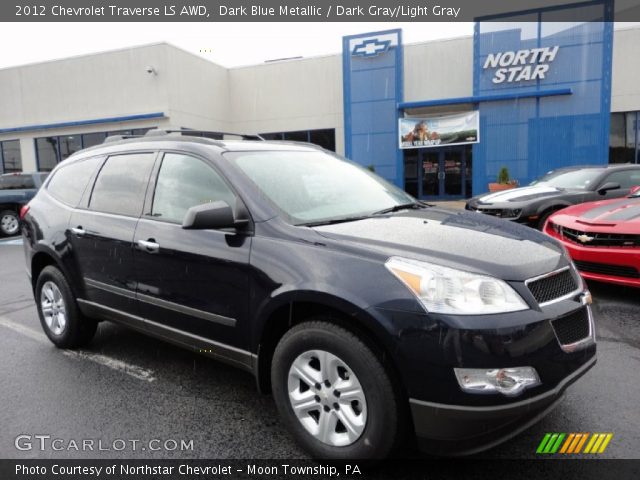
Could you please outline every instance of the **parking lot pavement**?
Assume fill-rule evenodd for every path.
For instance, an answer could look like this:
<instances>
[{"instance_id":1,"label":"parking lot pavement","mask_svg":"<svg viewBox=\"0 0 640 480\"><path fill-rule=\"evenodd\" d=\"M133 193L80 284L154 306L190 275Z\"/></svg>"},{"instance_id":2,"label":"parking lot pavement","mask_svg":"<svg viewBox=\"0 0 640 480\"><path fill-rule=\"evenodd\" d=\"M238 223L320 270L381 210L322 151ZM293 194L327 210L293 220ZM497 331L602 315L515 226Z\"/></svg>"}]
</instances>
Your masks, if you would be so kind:
<instances>
[{"instance_id":1,"label":"parking lot pavement","mask_svg":"<svg viewBox=\"0 0 640 480\"><path fill-rule=\"evenodd\" d=\"M0 458L304 458L305 454L292 441L280 423L271 397L257 394L252 376L240 371L118 326L103 322L90 348L74 353L58 350L49 342L41 330L24 268L22 248L16 241L0 241L0 362L2 369L0 396ZM485 458L532 458L545 432L613 432L614 437L602 458L640 458L640 421L638 372L640 368L640 319L638 315L639 291L593 284L599 343L598 364L570 389L561 405L541 422L512 440L478 456ZM45 435L64 440L62 451L39 451L36 441L32 450L20 451L14 446L15 438L20 434ZM175 449L152 451L147 447L152 439L184 441L188 450ZM68 448L71 440L81 442L86 439L99 441L109 450L78 451ZM119 438L127 443L125 450L115 451L121 444ZM138 440L135 452L131 447L133 440Z\"/></svg>"}]
</instances>

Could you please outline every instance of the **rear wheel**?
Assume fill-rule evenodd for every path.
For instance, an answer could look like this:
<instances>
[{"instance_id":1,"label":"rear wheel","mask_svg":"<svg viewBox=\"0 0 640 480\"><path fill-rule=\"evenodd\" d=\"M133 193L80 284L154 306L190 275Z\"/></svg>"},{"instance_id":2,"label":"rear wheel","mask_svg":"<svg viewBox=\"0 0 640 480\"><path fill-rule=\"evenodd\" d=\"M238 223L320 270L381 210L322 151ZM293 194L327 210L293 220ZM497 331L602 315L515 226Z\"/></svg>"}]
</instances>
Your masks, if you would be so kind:
<instances>
[{"instance_id":1,"label":"rear wheel","mask_svg":"<svg viewBox=\"0 0 640 480\"><path fill-rule=\"evenodd\" d=\"M0 213L0 233L5 236L11 236L16 235L19 231L19 218L17 212L10 210L5 210Z\"/></svg>"},{"instance_id":2,"label":"rear wheel","mask_svg":"<svg viewBox=\"0 0 640 480\"><path fill-rule=\"evenodd\" d=\"M96 333L97 323L94 319L87 318L80 312L67 280L59 269L53 266L48 266L43 269L38 278L35 291L36 302L42 327L49 339L57 346L61 348L74 348L88 344Z\"/></svg>"},{"instance_id":3,"label":"rear wheel","mask_svg":"<svg viewBox=\"0 0 640 480\"><path fill-rule=\"evenodd\" d=\"M298 442L316 458L345 459L351 458L366 459L377 459L386 457L402 439L400 404L392 382L387 371L368 346L354 334L338 326L318 319L295 326L283 336L274 353L271 372L274 398L280 414L285 424Z\"/></svg>"}]
</instances>

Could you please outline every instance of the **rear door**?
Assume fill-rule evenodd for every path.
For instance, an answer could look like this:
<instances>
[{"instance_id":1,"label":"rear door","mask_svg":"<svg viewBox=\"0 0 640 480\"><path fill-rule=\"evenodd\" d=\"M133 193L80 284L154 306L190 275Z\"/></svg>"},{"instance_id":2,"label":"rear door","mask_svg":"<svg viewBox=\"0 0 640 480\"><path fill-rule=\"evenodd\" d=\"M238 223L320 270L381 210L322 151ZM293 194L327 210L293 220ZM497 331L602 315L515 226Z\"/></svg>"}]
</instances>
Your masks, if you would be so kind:
<instances>
[{"instance_id":1,"label":"rear door","mask_svg":"<svg viewBox=\"0 0 640 480\"><path fill-rule=\"evenodd\" d=\"M157 152L138 152L133 153L110 155L99 170L92 189L88 194L85 208L76 209L72 214L69 224L68 235L75 260L86 289L87 301L128 313L136 313L135 288L132 247L136 224L142 212L145 195Z\"/></svg>"},{"instance_id":2,"label":"rear door","mask_svg":"<svg viewBox=\"0 0 640 480\"><path fill-rule=\"evenodd\" d=\"M161 161L153 192L149 192L148 206L136 229L134 257L141 316L149 320L147 326L157 334L170 337L174 340L204 349L213 354L219 353L228 359L239 353L227 346L244 347L249 339L246 322L248 315L248 270L251 236L244 233L216 230L185 230L180 227L189 207L222 200L234 208L239 200L229 185L209 161L191 154L179 152L165 152ZM246 363L241 352L237 362ZM223 344L212 345L206 340L214 340Z\"/></svg>"}]
</instances>

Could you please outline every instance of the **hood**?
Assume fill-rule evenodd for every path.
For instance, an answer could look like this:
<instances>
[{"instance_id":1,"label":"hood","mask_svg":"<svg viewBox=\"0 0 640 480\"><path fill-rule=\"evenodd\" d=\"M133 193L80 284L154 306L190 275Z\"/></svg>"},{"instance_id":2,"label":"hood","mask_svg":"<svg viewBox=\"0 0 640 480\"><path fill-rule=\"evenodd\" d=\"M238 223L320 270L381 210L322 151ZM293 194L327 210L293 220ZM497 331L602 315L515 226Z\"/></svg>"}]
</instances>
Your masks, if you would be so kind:
<instances>
[{"instance_id":1,"label":"hood","mask_svg":"<svg viewBox=\"0 0 640 480\"><path fill-rule=\"evenodd\" d=\"M479 205L486 204L488 205L505 202L527 202L545 198L550 198L555 196L566 195L573 192L546 185L535 185L505 190L476 197L476 199ZM576 191L575 193L585 193Z\"/></svg>"},{"instance_id":2,"label":"hood","mask_svg":"<svg viewBox=\"0 0 640 480\"><path fill-rule=\"evenodd\" d=\"M621 199L616 199L592 202L585 203L573 206L562 210L552 217L552 221L566 227L580 229L584 230L587 227L594 227L597 231L601 226L607 231L623 233L640 233L640 198L623 198Z\"/></svg>"},{"instance_id":3,"label":"hood","mask_svg":"<svg viewBox=\"0 0 640 480\"><path fill-rule=\"evenodd\" d=\"M386 216L373 217L357 221L313 227L320 235L387 256L397 255L497 277L506 280L520 281L552 271L568 264L561 246L553 239L535 230L503 220L476 213L430 207L422 210L413 210Z\"/></svg>"}]
</instances>

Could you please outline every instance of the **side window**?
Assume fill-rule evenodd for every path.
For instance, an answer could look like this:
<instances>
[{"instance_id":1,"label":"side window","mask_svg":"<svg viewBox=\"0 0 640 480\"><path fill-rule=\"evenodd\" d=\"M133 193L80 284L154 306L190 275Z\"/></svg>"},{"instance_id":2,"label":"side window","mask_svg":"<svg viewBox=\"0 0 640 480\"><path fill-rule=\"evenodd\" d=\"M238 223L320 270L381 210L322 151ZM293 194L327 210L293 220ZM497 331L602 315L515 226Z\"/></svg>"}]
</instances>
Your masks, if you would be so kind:
<instances>
[{"instance_id":1,"label":"side window","mask_svg":"<svg viewBox=\"0 0 640 480\"><path fill-rule=\"evenodd\" d=\"M615 172L606 177L602 184L610 182L619 183L622 189L629 189L634 186L640 185L640 169L636 170L624 170Z\"/></svg>"},{"instance_id":2,"label":"side window","mask_svg":"<svg viewBox=\"0 0 640 480\"><path fill-rule=\"evenodd\" d=\"M157 180L152 210L152 216L162 220L178 223L182 222L187 211L190 207L216 201L225 201L233 208L235 208L236 197L224 181L215 170L199 159L188 155L168 153L164 156Z\"/></svg>"},{"instance_id":3,"label":"side window","mask_svg":"<svg viewBox=\"0 0 640 480\"><path fill-rule=\"evenodd\" d=\"M35 189L35 184L32 175L28 174L7 174L0 177L0 189L7 190L12 190Z\"/></svg>"},{"instance_id":4,"label":"side window","mask_svg":"<svg viewBox=\"0 0 640 480\"><path fill-rule=\"evenodd\" d=\"M140 215L142 211L147 184L154 163L155 153L138 153L109 156L99 173L92 192L89 208L96 211L136 217Z\"/></svg>"},{"instance_id":5,"label":"side window","mask_svg":"<svg viewBox=\"0 0 640 480\"><path fill-rule=\"evenodd\" d=\"M54 197L60 201L70 206L75 207L79 204L87 184L104 157L93 157L88 159L73 163L58 169L47 186L48 192Z\"/></svg>"}]
</instances>

